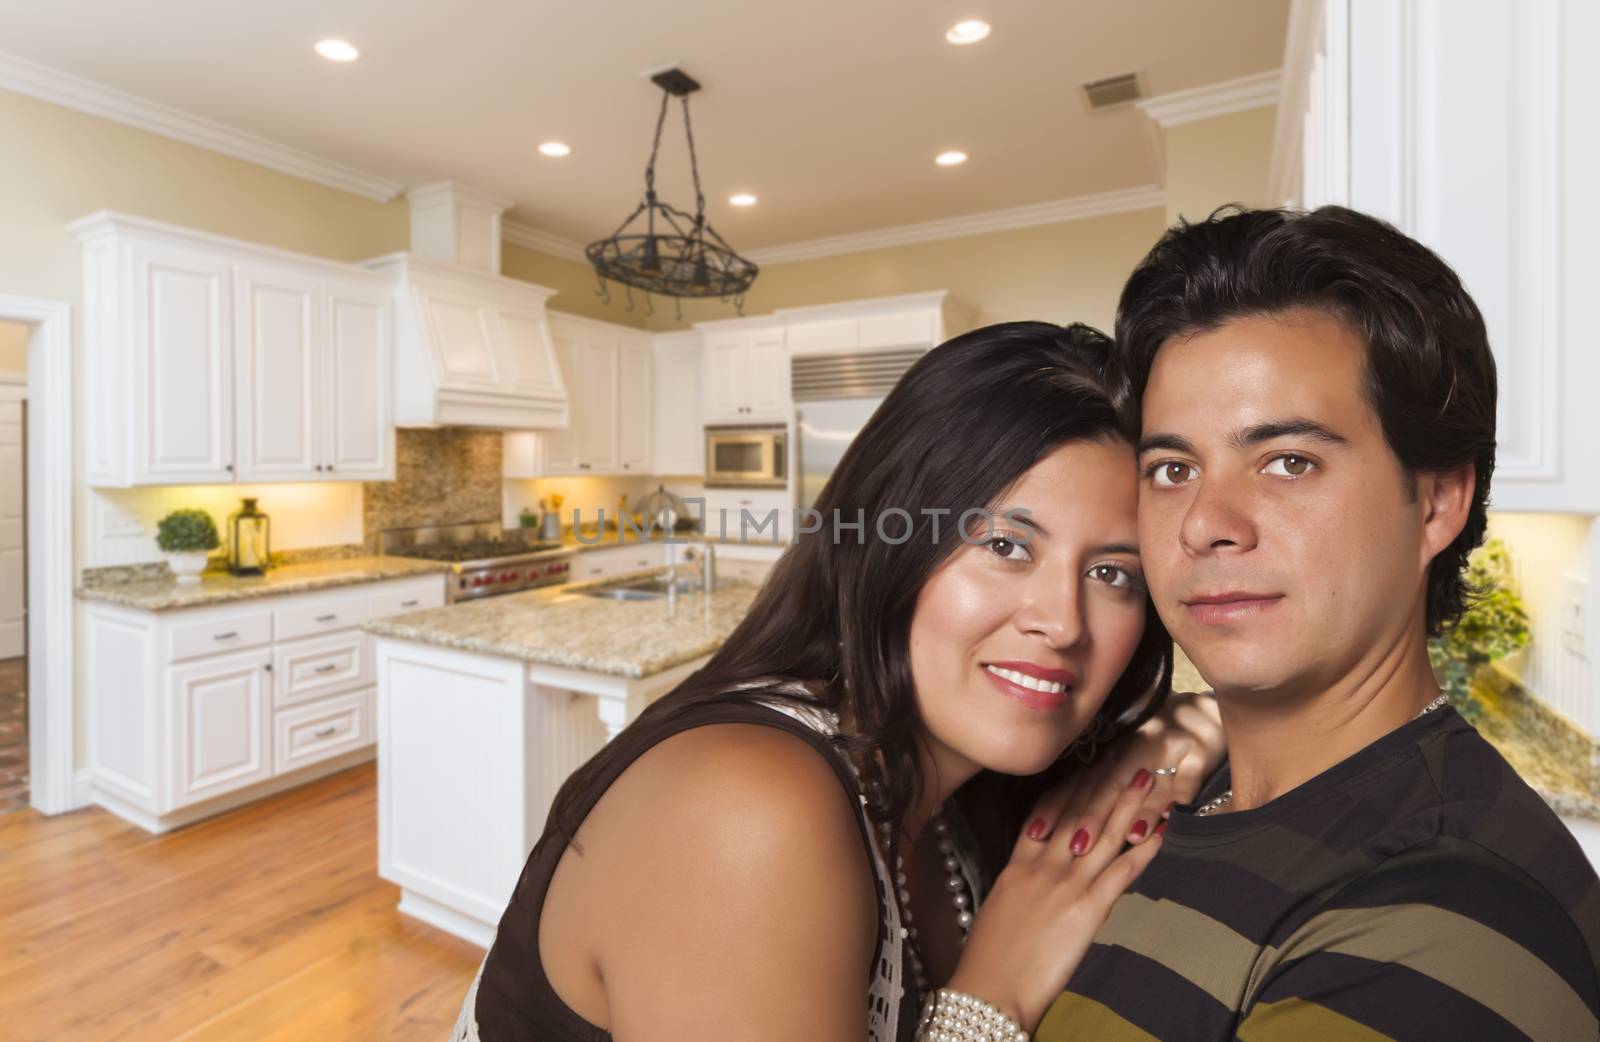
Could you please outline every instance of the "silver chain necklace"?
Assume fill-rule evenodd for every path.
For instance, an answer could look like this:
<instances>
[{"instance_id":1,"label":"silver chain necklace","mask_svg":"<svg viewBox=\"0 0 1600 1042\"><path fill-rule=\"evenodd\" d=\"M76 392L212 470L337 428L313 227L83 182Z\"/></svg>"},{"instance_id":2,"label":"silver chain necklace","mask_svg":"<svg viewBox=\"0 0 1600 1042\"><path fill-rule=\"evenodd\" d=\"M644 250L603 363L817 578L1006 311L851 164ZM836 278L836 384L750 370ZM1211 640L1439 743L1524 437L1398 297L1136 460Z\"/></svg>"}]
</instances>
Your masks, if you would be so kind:
<instances>
[{"instance_id":1,"label":"silver chain necklace","mask_svg":"<svg viewBox=\"0 0 1600 1042\"><path fill-rule=\"evenodd\" d=\"M1205 816L1212 814L1226 806L1231 802L1234 790L1230 789L1199 807L1194 813L1196 817ZM1442 693L1420 710L1412 720L1417 719L1447 704L1450 698L1447 694Z\"/></svg>"}]
</instances>

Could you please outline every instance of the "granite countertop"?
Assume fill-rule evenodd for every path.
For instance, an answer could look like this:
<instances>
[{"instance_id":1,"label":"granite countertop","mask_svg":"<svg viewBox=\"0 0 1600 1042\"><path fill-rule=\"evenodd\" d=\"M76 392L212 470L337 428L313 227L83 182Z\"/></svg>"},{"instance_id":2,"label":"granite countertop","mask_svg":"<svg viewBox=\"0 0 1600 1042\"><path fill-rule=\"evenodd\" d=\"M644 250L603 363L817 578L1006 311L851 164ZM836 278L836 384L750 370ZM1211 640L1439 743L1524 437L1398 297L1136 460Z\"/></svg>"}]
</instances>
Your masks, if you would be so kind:
<instances>
[{"instance_id":1,"label":"granite countertop","mask_svg":"<svg viewBox=\"0 0 1600 1042\"><path fill-rule=\"evenodd\" d=\"M263 576L237 577L225 572L206 572L198 584L179 585L172 577L80 586L75 591L79 599L104 602L150 611L164 611L232 602L449 571L449 564L396 557L363 556L284 565L273 568Z\"/></svg>"},{"instance_id":2,"label":"granite countertop","mask_svg":"<svg viewBox=\"0 0 1600 1042\"><path fill-rule=\"evenodd\" d=\"M367 623L366 630L376 635L411 640L472 652L637 679L649 676L716 651L739 624L758 591L753 585L728 585L707 594L681 594L670 605L667 599L624 601L582 596L569 587L528 591L450 605Z\"/></svg>"}]
</instances>

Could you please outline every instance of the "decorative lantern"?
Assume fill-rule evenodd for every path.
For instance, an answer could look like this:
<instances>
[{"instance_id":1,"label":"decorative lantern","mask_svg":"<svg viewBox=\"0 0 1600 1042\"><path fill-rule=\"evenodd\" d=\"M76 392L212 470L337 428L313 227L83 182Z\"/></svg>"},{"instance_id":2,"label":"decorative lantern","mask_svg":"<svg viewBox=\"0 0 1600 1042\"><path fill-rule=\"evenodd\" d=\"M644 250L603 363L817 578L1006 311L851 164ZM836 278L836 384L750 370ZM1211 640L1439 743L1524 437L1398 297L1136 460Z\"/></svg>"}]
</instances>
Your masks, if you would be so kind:
<instances>
[{"instance_id":1,"label":"decorative lantern","mask_svg":"<svg viewBox=\"0 0 1600 1042\"><path fill-rule=\"evenodd\" d=\"M230 515L227 524L229 537L228 560L230 571L235 575L262 575L270 566L270 516L258 509L256 497L244 497L241 508Z\"/></svg>"}]
</instances>

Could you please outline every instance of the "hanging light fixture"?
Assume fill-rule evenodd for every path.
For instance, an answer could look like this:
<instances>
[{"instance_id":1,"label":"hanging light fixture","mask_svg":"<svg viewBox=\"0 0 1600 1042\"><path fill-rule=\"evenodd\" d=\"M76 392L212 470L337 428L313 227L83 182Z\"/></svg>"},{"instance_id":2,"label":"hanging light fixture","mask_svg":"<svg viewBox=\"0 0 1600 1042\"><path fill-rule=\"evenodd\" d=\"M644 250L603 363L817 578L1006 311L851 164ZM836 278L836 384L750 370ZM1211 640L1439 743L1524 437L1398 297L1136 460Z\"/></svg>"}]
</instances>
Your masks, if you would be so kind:
<instances>
[{"instance_id":1,"label":"hanging light fixture","mask_svg":"<svg viewBox=\"0 0 1600 1042\"><path fill-rule=\"evenodd\" d=\"M689 110L689 95L700 89L700 84L679 69L669 69L651 78L663 91L650 159L645 172L645 194L642 202L609 237L587 245L585 252L599 279L597 295L609 302L605 280L610 279L628 287L629 311L633 308L631 288L645 290L647 310L654 312L649 300L652 293L679 298L720 298L733 301L742 313L743 297L760 270L755 264L737 254L705 219L705 197L701 189ZM673 96L681 100L696 201L693 215L659 200L654 186L655 166L668 109Z\"/></svg>"}]
</instances>

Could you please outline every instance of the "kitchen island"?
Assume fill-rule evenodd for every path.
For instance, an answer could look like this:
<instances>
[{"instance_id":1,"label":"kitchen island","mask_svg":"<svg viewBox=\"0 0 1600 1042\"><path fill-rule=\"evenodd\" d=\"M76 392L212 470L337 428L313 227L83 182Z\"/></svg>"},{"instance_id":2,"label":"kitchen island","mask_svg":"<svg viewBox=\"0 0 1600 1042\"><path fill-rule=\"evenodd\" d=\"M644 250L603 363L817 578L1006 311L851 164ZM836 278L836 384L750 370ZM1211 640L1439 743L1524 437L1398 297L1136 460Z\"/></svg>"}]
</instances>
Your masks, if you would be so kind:
<instances>
[{"instance_id":1,"label":"kitchen island","mask_svg":"<svg viewBox=\"0 0 1600 1042\"><path fill-rule=\"evenodd\" d=\"M700 667L738 625L758 590L736 584L705 593L683 592L671 597L620 599L569 586L465 602L374 622L367 627L376 640L379 789L379 875L401 887L400 910L487 947L528 854L540 834L554 795L566 778L648 705Z\"/></svg>"}]
</instances>

